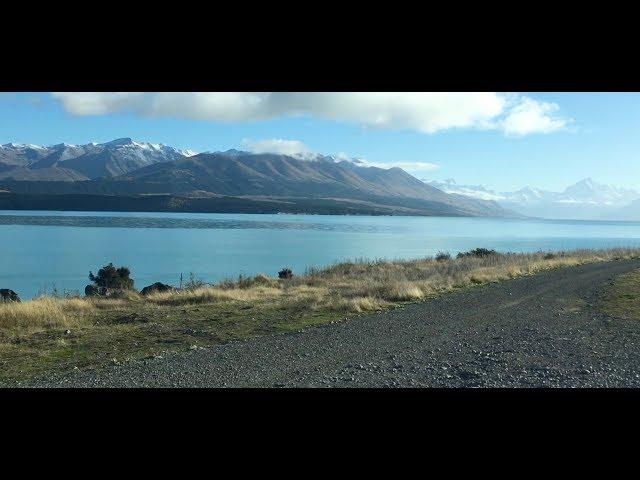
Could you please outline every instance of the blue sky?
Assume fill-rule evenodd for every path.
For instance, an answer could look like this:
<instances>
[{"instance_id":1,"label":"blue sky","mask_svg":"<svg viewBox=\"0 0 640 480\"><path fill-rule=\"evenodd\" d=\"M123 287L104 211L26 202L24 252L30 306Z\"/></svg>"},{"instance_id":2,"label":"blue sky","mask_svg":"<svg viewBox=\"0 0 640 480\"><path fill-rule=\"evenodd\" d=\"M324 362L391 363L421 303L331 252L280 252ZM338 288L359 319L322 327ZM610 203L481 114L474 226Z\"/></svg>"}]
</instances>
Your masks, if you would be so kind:
<instances>
[{"instance_id":1,"label":"blue sky","mask_svg":"<svg viewBox=\"0 0 640 480\"><path fill-rule=\"evenodd\" d=\"M92 94L0 93L0 143L27 143L40 144L103 142L122 137L202 151L234 148L288 151L298 148L306 151L363 158L374 165L398 165L420 178L442 180L450 177L463 184L480 184L495 190L512 190L528 185L551 190L560 190L587 176L599 182L640 189L640 93L541 93L503 94L321 94L161 94Z\"/></svg>"}]
</instances>

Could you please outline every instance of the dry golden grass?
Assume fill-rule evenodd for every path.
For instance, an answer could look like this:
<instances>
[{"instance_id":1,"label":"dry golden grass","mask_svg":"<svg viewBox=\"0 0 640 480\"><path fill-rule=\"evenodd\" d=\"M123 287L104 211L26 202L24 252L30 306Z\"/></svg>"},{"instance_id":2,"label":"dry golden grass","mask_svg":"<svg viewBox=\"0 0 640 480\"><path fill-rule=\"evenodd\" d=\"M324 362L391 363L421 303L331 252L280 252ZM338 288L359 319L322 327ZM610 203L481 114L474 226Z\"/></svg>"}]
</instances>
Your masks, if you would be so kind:
<instances>
[{"instance_id":1,"label":"dry golden grass","mask_svg":"<svg viewBox=\"0 0 640 480\"><path fill-rule=\"evenodd\" d=\"M95 308L91 301L79 298L69 299L59 299L44 297L21 303L0 303L0 331L33 331L57 328L66 328L75 327L84 323L88 314L92 312Z\"/></svg>"},{"instance_id":2,"label":"dry golden grass","mask_svg":"<svg viewBox=\"0 0 640 480\"><path fill-rule=\"evenodd\" d=\"M333 301L329 302L325 307L327 310L335 312L353 313L357 313L369 311L378 310L387 305L387 302L383 302L376 298L370 297L355 297L351 298L337 298Z\"/></svg>"},{"instance_id":3,"label":"dry golden grass","mask_svg":"<svg viewBox=\"0 0 640 480\"><path fill-rule=\"evenodd\" d=\"M162 305L181 305L227 301L247 302L276 301L284 308L318 310L359 312L377 310L394 302L417 300L465 286L501 281L535 273L543 270L600 261L640 257L640 249L613 249L600 251L584 250L554 254L545 253L492 255L485 257L467 257L439 262L431 258L406 261L382 262L359 261L336 264L324 269L310 269L305 275L297 276L290 280L280 280L261 275L241 279L236 282L226 281L212 287L204 287L189 291L160 293L148 297L148 301Z\"/></svg>"},{"instance_id":4,"label":"dry golden grass","mask_svg":"<svg viewBox=\"0 0 640 480\"><path fill-rule=\"evenodd\" d=\"M154 304L175 306L180 305L211 303L222 301L254 301L264 298L280 295L283 291L278 288L259 286L255 287L237 288L202 287L191 290L187 290L168 292L162 292L154 293L146 297L146 301Z\"/></svg>"}]
</instances>

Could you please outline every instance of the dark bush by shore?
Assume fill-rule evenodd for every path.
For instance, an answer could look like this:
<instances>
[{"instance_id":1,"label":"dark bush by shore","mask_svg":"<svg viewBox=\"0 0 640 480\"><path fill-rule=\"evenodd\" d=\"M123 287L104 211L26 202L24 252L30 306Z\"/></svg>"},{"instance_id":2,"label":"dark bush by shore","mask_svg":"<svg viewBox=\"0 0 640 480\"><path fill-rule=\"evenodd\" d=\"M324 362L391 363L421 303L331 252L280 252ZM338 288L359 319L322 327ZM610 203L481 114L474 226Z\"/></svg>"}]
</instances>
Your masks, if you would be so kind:
<instances>
[{"instance_id":1,"label":"dark bush by shore","mask_svg":"<svg viewBox=\"0 0 640 480\"><path fill-rule=\"evenodd\" d=\"M446 252L438 252L435 257L436 261L441 262L451 260L451 256L450 253Z\"/></svg>"},{"instance_id":2,"label":"dark bush by shore","mask_svg":"<svg viewBox=\"0 0 640 480\"><path fill-rule=\"evenodd\" d=\"M278 272L278 278L283 279L291 279L293 276L292 270L288 268L284 268Z\"/></svg>"},{"instance_id":3,"label":"dark bush by shore","mask_svg":"<svg viewBox=\"0 0 640 480\"><path fill-rule=\"evenodd\" d=\"M85 286L85 295L90 296L117 296L123 292L133 290L134 286L134 280L130 278L130 271L128 267L120 267L116 268L112 262L101 268L95 276L90 270L89 278L94 284Z\"/></svg>"},{"instance_id":4,"label":"dark bush by shore","mask_svg":"<svg viewBox=\"0 0 640 480\"><path fill-rule=\"evenodd\" d=\"M20 299L17 293L10 289L0 289L0 302L4 303L7 302L20 302Z\"/></svg>"},{"instance_id":5,"label":"dark bush by shore","mask_svg":"<svg viewBox=\"0 0 640 480\"><path fill-rule=\"evenodd\" d=\"M496 250L483 248L478 248L465 252L461 252L457 254L457 258L472 257L482 258L494 255L498 255L498 252Z\"/></svg>"}]
</instances>

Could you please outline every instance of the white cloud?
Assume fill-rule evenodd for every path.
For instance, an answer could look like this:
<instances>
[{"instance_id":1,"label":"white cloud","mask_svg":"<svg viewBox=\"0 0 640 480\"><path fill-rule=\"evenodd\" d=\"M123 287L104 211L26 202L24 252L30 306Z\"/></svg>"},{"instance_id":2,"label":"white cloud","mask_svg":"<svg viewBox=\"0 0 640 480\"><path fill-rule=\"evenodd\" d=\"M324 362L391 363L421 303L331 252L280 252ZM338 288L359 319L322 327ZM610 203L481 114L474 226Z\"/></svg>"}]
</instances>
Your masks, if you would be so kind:
<instances>
[{"instance_id":1,"label":"white cloud","mask_svg":"<svg viewBox=\"0 0 640 480\"><path fill-rule=\"evenodd\" d=\"M557 104L538 101L522 95L487 92L464 93L458 92L397 92L249 93L216 92L194 93L79 93L66 92L52 94L71 115L100 115L126 112L152 117L171 117L226 122L237 122L261 120L278 117L303 115L358 124L367 127L387 129L407 129L429 134L454 128L499 129L510 135L523 135L531 133L547 133L564 128L569 121L558 116Z\"/></svg>"},{"instance_id":2,"label":"white cloud","mask_svg":"<svg viewBox=\"0 0 640 480\"><path fill-rule=\"evenodd\" d=\"M66 111L74 115L84 116L85 115L102 115L124 111L130 111L138 113L142 113L146 110L145 105L148 99L146 93L118 92L66 92L62 93L52 93L53 97L61 102Z\"/></svg>"},{"instance_id":3,"label":"white cloud","mask_svg":"<svg viewBox=\"0 0 640 480\"><path fill-rule=\"evenodd\" d=\"M436 164L425 162L390 162L386 163L378 162L369 162L365 160L360 159L361 161L357 164L364 166L372 166L387 169L397 167L407 171L412 171L421 172L437 170L440 166Z\"/></svg>"},{"instance_id":4,"label":"white cloud","mask_svg":"<svg viewBox=\"0 0 640 480\"><path fill-rule=\"evenodd\" d=\"M309 154L311 151L304 143L296 140L291 140L275 139L255 141L248 139L244 139L242 142L242 146L249 151L255 153L273 153L287 155Z\"/></svg>"},{"instance_id":5,"label":"white cloud","mask_svg":"<svg viewBox=\"0 0 640 480\"><path fill-rule=\"evenodd\" d=\"M297 140L271 139L255 141L250 139L243 139L242 144L242 148L254 153L273 153L291 156L299 159L308 160L314 160L323 156L314 152L306 145L302 142ZM363 158L353 158L343 152L333 155L334 161L350 161L360 166L367 167L371 166L386 169L398 167L404 170L420 172L431 171L438 169L439 165L427 162L370 162Z\"/></svg>"},{"instance_id":6,"label":"white cloud","mask_svg":"<svg viewBox=\"0 0 640 480\"><path fill-rule=\"evenodd\" d=\"M533 100L527 97L521 97L509 111L505 118L501 122L501 127L507 135L516 135L520 136L535 133L549 133L560 130L565 129L570 121L567 119L555 116L560 107L556 103L541 102Z\"/></svg>"}]
</instances>

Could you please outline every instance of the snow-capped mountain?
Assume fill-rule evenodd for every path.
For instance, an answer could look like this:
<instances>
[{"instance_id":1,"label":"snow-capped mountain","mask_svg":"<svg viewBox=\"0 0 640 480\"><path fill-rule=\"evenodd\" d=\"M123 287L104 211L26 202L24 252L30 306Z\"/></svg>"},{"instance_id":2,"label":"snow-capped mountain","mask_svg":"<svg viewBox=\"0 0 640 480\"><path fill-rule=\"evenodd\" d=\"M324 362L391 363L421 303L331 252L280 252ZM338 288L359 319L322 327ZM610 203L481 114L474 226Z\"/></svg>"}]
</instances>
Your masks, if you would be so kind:
<instances>
[{"instance_id":1,"label":"snow-capped mountain","mask_svg":"<svg viewBox=\"0 0 640 480\"><path fill-rule=\"evenodd\" d=\"M598 204L619 206L630 203L640 197L640 193L632 189L626 189L604 184L595 183L591 178L587 178L567 188L563 193L563 198L559 200L560 202L577 203Z\"/></svg>"},{"instance_id":2,"label":"snow-capped mountain","mask_svg":"<svg viewBox=\"0 0 640 480\"><path fill-rule=\"evenodd\" d=\"M160 144L134 141L128 137L100 144L95 142L83 145L73 145L64 143L45 147L34 145L8 143L0 146L0 179L27 180L62 180L71 181L118 176L143 167L157 163L176 160L195 155L194 151L182 150Z\"/></svg>"},{"instance_id":3,"label":"snow-capped mountain","mask_svg":"<svg viewBox=\"0 0 640 480\"><path fill-rule=\"evenodd\" d=\"M447 193L457 194L485 200L489 200L500 201L505 199L504 196L494 191L486 189L486 188L480 185L461 185L456 183L454 179L446 179L445 181L441 182L433 180L429 181L423 179L424 182L441 190Z\"/></svg>"},{"instance_id":4,"label":"snow-capped mountain","mask_svg":"<svg viewBox=\"0 0 640 480\"><path fill-rule=\"evenodd\" d=\"M489 199L497 201L502 206L516 211L526 215L550 218L599 219L608 218L617 218L617 211L640 198L640 192L634 190L598 183L590 178L586 178L568 187L563 192L554 192L535 188L528 186L513 192L497 192L478 185L461 185L450 179L441 182L422 180L427 183L448 193L453 193L481 199Z\"/></svg>"}]
</instances>

